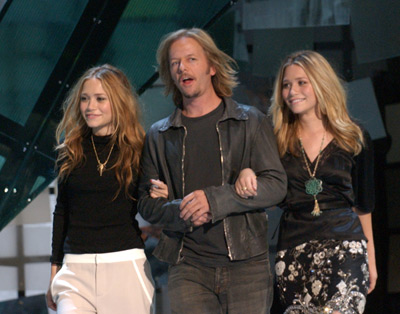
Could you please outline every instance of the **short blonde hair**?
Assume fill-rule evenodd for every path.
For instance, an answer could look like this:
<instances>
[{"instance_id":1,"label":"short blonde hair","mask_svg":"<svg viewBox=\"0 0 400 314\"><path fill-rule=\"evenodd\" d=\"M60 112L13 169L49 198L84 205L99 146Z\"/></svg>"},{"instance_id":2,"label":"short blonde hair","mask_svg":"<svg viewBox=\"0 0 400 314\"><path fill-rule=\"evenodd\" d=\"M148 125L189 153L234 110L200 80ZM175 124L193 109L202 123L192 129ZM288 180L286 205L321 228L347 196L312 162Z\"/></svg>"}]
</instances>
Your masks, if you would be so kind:
<instances>
[{"instance_id":1,"label":"short blonde hair","mask_svg":"<svg viewBox=\"0 0 400 314\"><path fill-rule=\"evenodd\" d=\"M294 154L298 154L297 147L297 131L298 123L297 116L293 114L284 101L282 97L282 93L284 73L286 68L291 65L296 65L302 68L310 81L316 96L319 111L321 115L326 128L331 132L337 143L341 148L356 155L360 152L364 144L363 134L359 126L350 118L347 107L346 92L340 79L328 61L320 54L314 51L305 50L293 53L286 57L282 63L279 70L275 81L273 95L271 101L270 113L272 116L274 127L274 131L277 137L279 152L282 157L288 151Z\"/></svg>"},{"instance_id":2,"label":"short blonde hair","mask_svg":"<svg viewBox=\"0 0 400 314\"><path fill-rule=\"evenodd\" d=\"M165 94L167 97L171 92L175 106L182 107L182 94L176 86L171 76L170 71L169 51L172 44L177 40L185 37L194 39L201 45L205 52L209 62L215 69L216 73L212 78L212 83L216 94L220 97L228 97L232 96L233 90L238 84L236 76L237 72L233 67L237 67L236 61L218 48L209 34L204 30L196 28L192 28L188 29L183 29L167 34L162 40L157 51L157 61L159 65L159 75L165 85Z\"/></svg>"}]
</instances>

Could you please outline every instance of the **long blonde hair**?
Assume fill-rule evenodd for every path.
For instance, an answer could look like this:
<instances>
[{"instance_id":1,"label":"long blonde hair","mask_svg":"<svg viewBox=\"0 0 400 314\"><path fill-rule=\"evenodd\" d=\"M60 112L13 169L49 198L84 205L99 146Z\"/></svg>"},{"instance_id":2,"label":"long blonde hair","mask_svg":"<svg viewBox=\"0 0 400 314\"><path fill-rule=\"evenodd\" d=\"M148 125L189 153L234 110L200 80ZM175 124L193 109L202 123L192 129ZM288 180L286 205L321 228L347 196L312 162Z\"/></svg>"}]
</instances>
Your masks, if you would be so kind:
<instances>
[{"instance_id":1,"label":"long blonde hair","mask_svg":"<svg viewBox=\"0 0 400 314\"><path fill-rule=\"evenodd\" d=\"M101 82L102 86L110 101L112 112L112 122L114 131L111 137L111 142L116 144L119 150L119 154L117 160L113 166L119 184L119 188L116 195L117 197L123 187L126 195L132 198L129 192L129 188L135 179L135 175L139 172L139 165L144 139L144 131L139 121L139 107L138 98L134 92L128 79L124 73L111 65L107 64L91 68L85 72L70 91L67 96L63 104L63 117L58 126L56 131L56 135L58 156L56 163L58 170L58 177L62 180L68 177L72 170L83 163L85 159L82 144L83 137L88 136L92 131L87 125L80 111L80 99L84 83L89 79L96 78Z\"/></svg>"},{"instance_id":2,"label":"long blonde hair","mask_svg":"<svg viewBox=\"0 0 400 314\"><path fill-rule=\"evenodd\" d=\"M293 53L285 58L279 70L275 81L273 95L271 101L270 113L274 124L274 133L276 134L280 155L283 156L287 151L298 156L298 141L297 137L298 119L297 115L293 114L284 101L282 97L282 93L284 73L286 68L291 65L296 65L301 67L304 71L309 79L315 93L319 110L325 127L333 136L338 146L343 149L355 155L359 154L364 144L364 140L362 131L358 125L352 121L349 115L347 107L346 92L341 81L329 63L323 56L316 52L307 50Z\"/></svg>"},{"instance_id":3,"label":"long blonde hair","mask_svg":"<svg viewBox=\"0 0 400 314\"><path fill-rule=\"evenodd\" d=\"M204 30L197 28L191 28L189 29L183 29L167 34L162 40L157 51L157 61L159 65L159 75L165 85L165 94L166 96L172 93L174 104L178 107L182 107L182 94L176 86L170 74L170 68L169 51L172 44L177 40L181 38L191 38L195 40L201 45L205 52L209 62L215 69L216 73L212 78L212 83L216 94L220 97L232 97L233 89L238 84L236 76L237 72L233 67L237 67L236 61L218 48L209 34Z\"/></svg>"}]
</instances>

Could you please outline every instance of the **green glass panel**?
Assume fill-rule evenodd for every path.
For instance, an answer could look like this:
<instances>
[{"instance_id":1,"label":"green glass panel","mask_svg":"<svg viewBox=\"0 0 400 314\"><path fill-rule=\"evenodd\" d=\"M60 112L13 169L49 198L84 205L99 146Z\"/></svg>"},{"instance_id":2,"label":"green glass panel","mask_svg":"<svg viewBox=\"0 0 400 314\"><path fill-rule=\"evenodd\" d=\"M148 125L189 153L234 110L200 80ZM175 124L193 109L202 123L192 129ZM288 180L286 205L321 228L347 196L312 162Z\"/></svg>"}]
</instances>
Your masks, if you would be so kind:
<instances>
[{"instance_id":1,"label":"green glass panel","mask_svg":"<svg viewBox=\"0 0 400 314\"><path fill-rule=\"evenodd\" d=\"M12 2L2 20L0 26L0 78L0 114L20 125L24 126L32 111L52 71L64 49L67 42L88 1L76 0L44 0L38 1L20 0Z\"/></svg>"},{"instance_id":2,"label":"green glass panel","mask_svg":"<svg viewBox=\"0 0 400 314\"><path fill-rule=\"evenodd\" d=\"M0 172L6 160L3 156L0 156Z\"/></svg>"},{"instance_id":3,"label":"green glass panel","mask_svg":"<svg viewBox=\"0 0 400 314\"><path fill-rule=\"evenodd\" d=\"M202 28L227 5L230 1L205 0L197 1L170 0L168 1L130 1L121 18L101 58L100 63L110 63L122 68L126 72L135 88L140 88L152 77L156 70L156 51L161 38L165 34L181 28L199 27Z\"/></svg>"}]
</instances>

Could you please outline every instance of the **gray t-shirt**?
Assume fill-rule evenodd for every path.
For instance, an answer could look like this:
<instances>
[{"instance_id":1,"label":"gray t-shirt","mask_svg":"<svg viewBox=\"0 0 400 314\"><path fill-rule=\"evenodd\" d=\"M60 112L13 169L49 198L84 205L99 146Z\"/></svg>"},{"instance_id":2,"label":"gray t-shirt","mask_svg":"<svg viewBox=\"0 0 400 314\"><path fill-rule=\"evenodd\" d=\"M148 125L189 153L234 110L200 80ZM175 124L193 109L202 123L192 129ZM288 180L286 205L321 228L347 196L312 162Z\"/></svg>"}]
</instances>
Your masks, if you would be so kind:
<instances>
[{"instance_id":1,"label":"gray t-shirt","mask_svg":"<svg viewBox=\"0 0 400 314\"><path fill-rule=\"evenodd\" d=\"M182 115L182 121L187 130L187 135L185 141L185 156L184 161L185 187L186 195L196 190L200 190L210 186L220 186L222 182L221 159L220 146L217 129L217 123L224 111L224 107L223 102L213 111L203 116L195 118L189 118ZM223 266L229 264L228 252L224 232L223 221L219 221L215 223L208 223L196 228L191 232L185 235L182 254L186 260L196 262L206 266Z\"/></svg>"}]
</instances>

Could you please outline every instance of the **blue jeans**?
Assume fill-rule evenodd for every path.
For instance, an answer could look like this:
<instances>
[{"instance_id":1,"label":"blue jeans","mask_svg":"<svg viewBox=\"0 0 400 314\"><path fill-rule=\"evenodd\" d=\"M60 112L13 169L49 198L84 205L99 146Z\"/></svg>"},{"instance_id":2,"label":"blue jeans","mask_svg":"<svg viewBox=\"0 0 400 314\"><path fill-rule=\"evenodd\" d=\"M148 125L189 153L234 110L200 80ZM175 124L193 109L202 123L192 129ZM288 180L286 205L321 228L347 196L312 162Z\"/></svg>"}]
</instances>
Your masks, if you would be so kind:
<instances>
[{"instance_id":1,"label":"blue jeans","mask_svg":"<svg viewBox=\"0 0 400 314\"><path fill-rule=\"evenodd\" d=\"M262 260L243 262L237 264L233 263L227 267L208 267L192 263L184 262L170 267L169 271L168 288L172 313L181 314L189 313L194 314L223 314L227 313L232 314L268 314L273 300L273 294L272 277L268 258Z\"/></svg>"}]
</instances>

